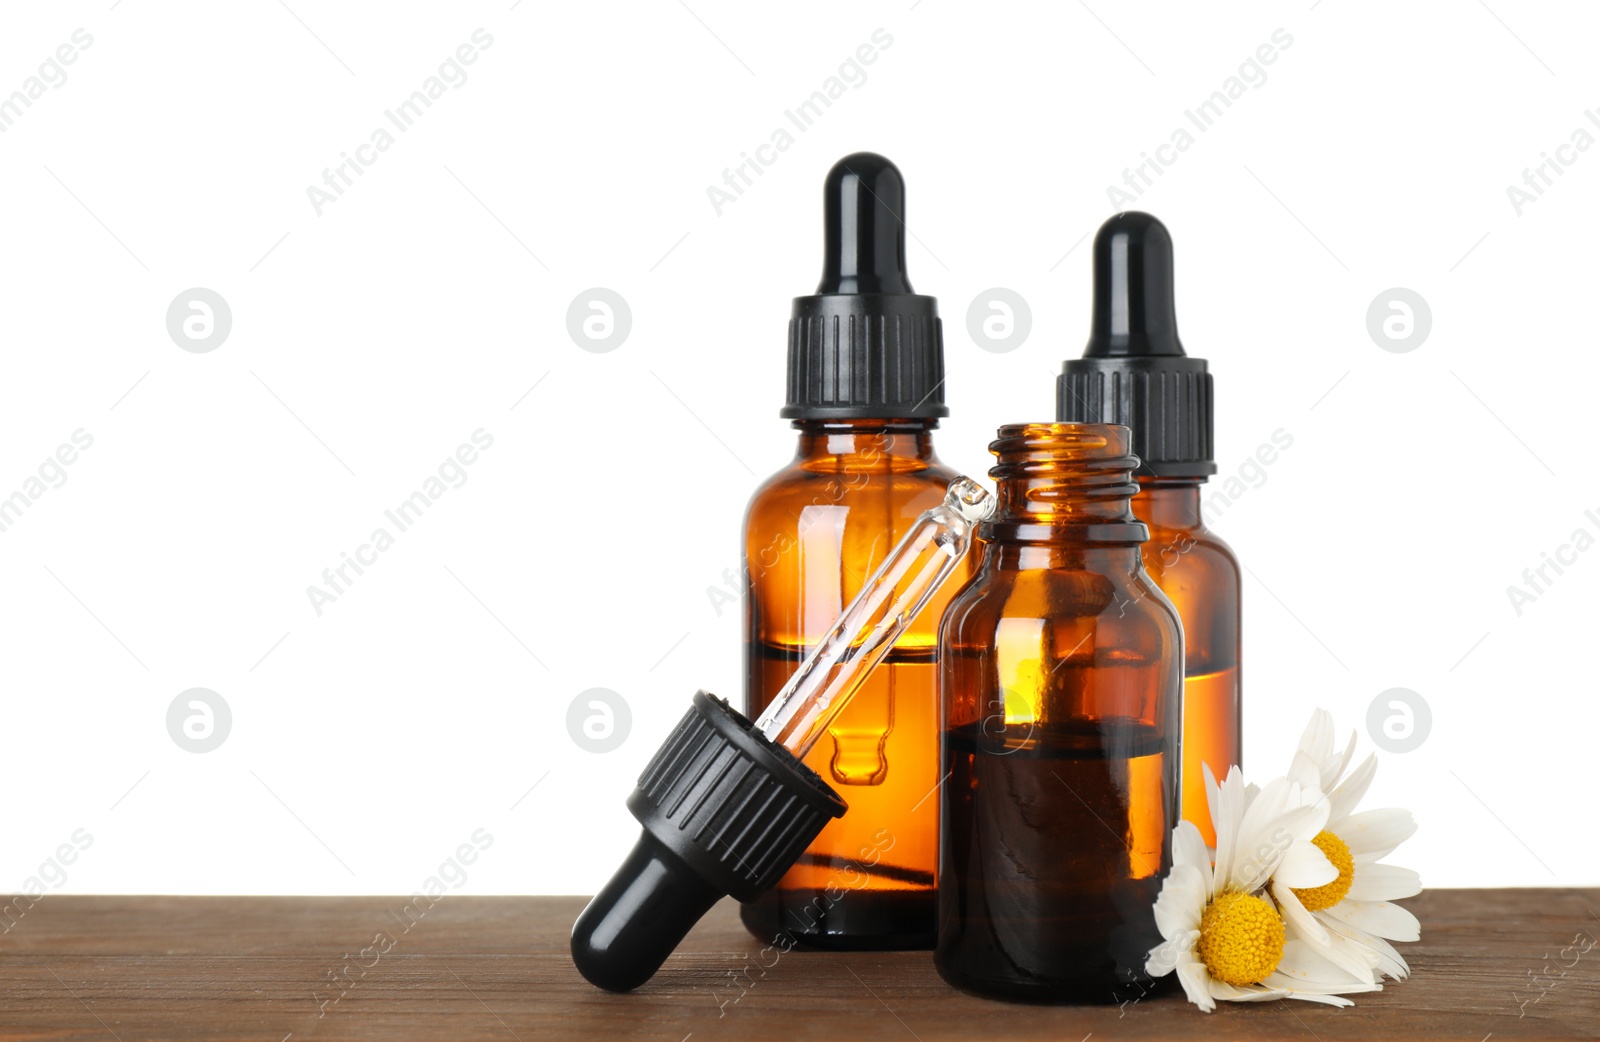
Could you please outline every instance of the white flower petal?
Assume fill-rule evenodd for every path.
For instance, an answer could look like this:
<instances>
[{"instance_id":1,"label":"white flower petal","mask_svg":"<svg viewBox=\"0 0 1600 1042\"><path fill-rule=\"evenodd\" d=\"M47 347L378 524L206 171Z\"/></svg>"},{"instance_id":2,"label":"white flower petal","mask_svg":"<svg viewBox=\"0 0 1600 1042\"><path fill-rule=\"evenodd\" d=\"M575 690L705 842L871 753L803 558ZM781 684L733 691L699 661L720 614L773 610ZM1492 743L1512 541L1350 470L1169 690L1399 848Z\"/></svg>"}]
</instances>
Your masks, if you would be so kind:
<instances>
[{"instance_id":1,"label":"white flower petal","mask_svg":"<svg viewBox=\"0 0 1600 1042\"><path fill-rule=\"evenodd\" d=\"M1191 865L1174 865L1163 883L1154 907L1154 914L1157 926L1162 936L1170 940L1190 931L1199 929L1202 914L1208 898L1198 869Z\"/></svg>"},{"instance_id":2,"label":"white flower petal","mask_svg":"<svg viewBox=\"0 0 1600 1042\"><path fill-rule=\"evenodd\" d=\"M1325 910L1324 914L1383 938L1402 941L1417 941L1420 936L1420 924L1414 915L1405 909L1388 902L1354 901L1347 899Z\"/></svg>"},{"instance_id":3,"label":"white flower petal","mask_svg":"<svg viewBox=\"0 0 1600 1042\"><path fill-rule=\"evenodd\" d=\"M1202 780L1205 786L1209 813L1214 825L1218 821L1220 810L1220 787L1214 773L1208 766L1203 764L1202 771Z\"/></svg>"},{"instance_id":4,"label":"white flower petal","mask_svg":"<svg viewBox=\"0 0 1600 1042\"><path fill-rule=\"evenodd\" d=\"M1263 830L1266 823L1281 816L1293 806L1299 803L1299 787L1288 779L1279 777L1267 782L1246 809L1241 821L1239 836L1252 838Z\"/></svg>"},{"instance_id":5,"label":"white flower petal","mask_svg":"<svg viewBox=\"0 0 1600 1042\"><path fill-rule=\"evenodd\" d=\"M1215 1007L1215 1003L1210 993L1210 985L1212 981L1204 965L1190 953L1187 958L1180 959L1177 968L1178 977L1188 1000L1204 1011L1211 1012Z\"/></svg>"},{"instance_id":6,"label":"white flower petal","mask_svg":"<svg viewBox=\"0 0 1600 1042\"><path fill-rule=\"evenodd\" d=\"M1369 949L1377 959L1374 968L1380 972L1396 979L1402 979L1409 975L1409 967L1405 960L1388 941L1321 913L1315 913L1319 921L1333 934L1344 937L1350 943Z\"/></svg>"},{"instance_id":7,"label":"white flower petal","mask_svg":"<svg viewBox=\"0 0 1600 1042\"><path fill-rule=\"evenodd\" d=\"M1342 995L1382 991L1382 984L1365 984L1353 982L1344 984L1321 984L1302 982L1278 973L1268 975L1263 984L1284 997L1324 1003L1337 1006L1352 1006L1354 1002Z\"/></svg>"},{"instance_id":8,"label":"white flower petal","mask_svg":"<svg viewBox=\"0 0 1600 1042\"><path fill-rule=\"evenodd\" d=\"M1280 827L1286 828L1295 839L1309 841L1325 827L1329 809L1328 800L1315 790L1303 790L1284 779L1276 779L1266 787L1272 791L1270 795L1265 789L1260 803L1263 809L1247 826L1270 833Z\"/></svg>"},{"instance_id":9,"label":"white flower petal","mask_svg":"<svg viewBox=\"0 0 1600 1042\"><path fill-rule=\"evenodd\" d=\"M1277 779L1263 790L1259 804L1267 807L1287 802L1289 809L1269 821L1252 820L1241 824L1234 864L1225 886L1248 893L1263 886L1290 853L1296 851L1297 862L1309 861L1314 869L1317 857L1327 858L1309 842L1320 830L1327 814L1326 803L1304 805L1299 803L1298 788L1283 779ZM1323 883L1337 877L1337 870L1323 870ZM1218 889L1225 888L1219 874Z\"/></svg>"},{"instance_id":10,"label":"white flower petal","mask_svg":"<svg viewBox=\"0 0 1600 1042\"><path fill-rule=\"evenodd\" d=\"M1212 849L1214 868L1223 863L1227 855L1226 839L1231 838L1232 832L1223 819L1220 786L1215 777L1208 768L1202 768L1202 780L1206 793L1208 812L1216 842Z\"/></svg>"},{"instance_id":11,"label":"white flower petal","mask_svg":"<svg viewBox=\"0 0 1600 1042\"><path fill-rule=\"evenodd\" d=\"M1417 826L1410 812L1400 808L1386 808L1365 811L1351 815L1344 820L1338 835L1347 845L1353 855L1370 854L1380 857L1385 856L1416 831Z\"/></svg>"},{"instance_id":12,"label":"white flower petal","mask_svg":"<svg viewBox=\"0 0 1600 1042\"><path fill-rule=\"evenodd\" d=\"M1296 999L1338 1006L1354 1005L1352 1001L1321 989L1296 985L1288 978L1273 973L1267 979L1274 982L1271 986L1253 985L1246 988L1239 988L1214 979L1210 981L1211 994L1217 999L1239 1002L1263 1002L1284 999ZM1357 985L1351 990L1374 990Z\"/></svg>"},{"instance_id":13,"label":"white flower petal","mask_svg":"<svg viewBox=\"0 0 1600 1042\"><path fill-rule=\"evenodd\" d=\"M1315 944L1325 946L1329 941L1326 929L1313 914L1308 911L1289 886L1285 885L1278 879L1273 879L1271 886L1272 895L1277 900L1289 931L1305 938Z\"/></svg>"},{"instance_id":14,"label":"white flower petal","mask_svg":"<svg viewBox=\"0 0 1600 1042\"><path fill-rule=\"evenodd\" d=\"M1375 753L1370 756L1335 788L1330 791L1330 811L1328 827L1337 833L1337 826L1353 812L1368 789L1375 775L1377 760Z\"/></svg>"},{"instance_id":15,"label":"white flower petal","mask_svg":"<svg viewBox=\"0 0 1600 1042\"><path fill-rule=\"evenodd\" d=\"M1278 969L1293 976L1314 975L1317 979L1338 980L1352 980L1367 984L1377 983L1379 979L1376 971L1381 960L1379 954L1369 945L1361 944L1327 928L1328 922L1325 917L1304 913L1316 921L1319 928L1315 935L1305 931L1299 923L1291 927L1285 958ZM1297 963L1287 955L1291 943L1302 953L1315 952L1316 962L1304 954Z\"/></svg>"},{"instance_id":16,"label":"white flower petal","mask_svg":"<svg viewBox=\"0 0 1600 1042\"><path fill-rule=\"evenodd\" d=\"M1197 929L1199 924L1199 916L1193 912L1193 906L1187 899L1187 895L1180 895L1167 888L1158 898L1154 910L1154 917L1159 933L1169 942L1174 941Z\"/></svg>"},{"instance_id":17,"label":"white flower petal","mask_svg":"<svg viewBox=\"0 0 1600 1042\"><path fill-rule=\"evenodd\" d=\"M1212 870L1211 855L1197 827L1191 821L1183 820L1174 828L1172 842L1174 866L1189 865L1197 869L1203 882L1203 895L1208 898L1212 892Z\"/></svg>"},{"instance_id":18,"label":"white flower petal","mask_svg":"<svg viewBox=\"0 0 1600 1042\"><path fill-rule=\"evenodd\" d=\"M1290 818L1296 835L1309 841L1318 833L1326 828L1330 808L1326 799L1319 797L1314 800L1305 800L1297 811L1285 816Z\"/></svg>"},{"instance_id":19,"label":"white flower petal","mask_svg":"<svg viewBox=\"0 0 1600 1042\"><path fill-rule=\"evenodd\" d=\"M1290 887L1304 889L1319 887L1338 879L1339 871L1321 849L1309 842L1291 844L1284 853L1274 872L1274 880Z\"/></svg>"},{"instance_id":20,"label":"white flower petal","mask_svg":"<svg viewBox=\"0 0 1600 1042\"><path fill-rule=\"evenodd\" d=\"M1336 760L1331 758L1324 761L1321 775L1319 788L1324 792L1331 792L1335 788L1353 756L1357 740L1356 732L1352 730L1350 737L1343 752Z\"/></svg>"},{"instance_id":21,"label":"white flower petal","mask_svg":"<svg viewBox=\"0 0 1600 1042\"><path fill-rule=\"evenodd\" d=\"M1230 875L1241 820L1245 812L1242 770L1234 765L1220 785L1208 774L1206 779L1207 791L1217 843L1211 897L1223 889Z\"/></svg>"},{"instance_id":22,"label":"white flower petal","mask_svg":"<svg viewBox=\"0 0 1600 1042\"><path fill-rule=\"evenodd\" d=\"M1332 754L1334 722L1331 712L1320 707L1314 710L1297 746L1297 753L1303 753L1312 761L1318 764Z\"/></svg>"},{"instance_id":23,"label":"white flower petal","mask_svg":"<svg viewBox=\"0 0 1600 1042\"><path fill-rule=\"evenodd\" d=\"M1241 988L1213 978L1209 982L1210 993L1213 997L1227 1001L1247 1002L1256 1001L1269 1001L1287 997L1281 990L1269 989L1254 985Z\"/></svg>"},{"instance_id":24,"label":"white flower petal","mask_svg":"<svg viewBox=\"0 0 1600 1042\"><path fill-rule=\"evenodd\" d=\"M1283 997L1340 1007L1354 1006L1354 1001L1337 994L1322 994L1309 992L1303 989L1295 990L1284 989ZM1275 979L1269 976L1269 980Z\"/></svg>"},{"instance_id":25,"label":"white flower petal","mask_svg":"<svg viewBox=\"0 0 1600 1042\"><path fill-rule=\"evenodd\" d=\"M1190 950L1198 936L1197 932L1193 939L1187 934L1172 938L1152 949L1146 959L1145 968L1146 972L1153 977L1160 977L1172 972L1177 966L1180 960L1180 953Z\"/></svg>"},{"instance_id":26,"label":"white flower petal","mask_svg":"<svg viewBox=\"0 0 1600 1042\"><path fill-rule=\"evenodd\" d=\"M1342 752L1335 751L1334 724L1332 714L1325 709L1319 708L1314 711L1300 740L1287 774L1288 778L1305 789L1330 793L1348 766L1355 750L1356 734L1352 731L1348 742Z\"/></svg>"},{"instance_id":27,"label":"white flower petal","mask_svg":"<svg viewBox=\"0 0 1600 1042\"><path fill-rule=\"evenodd\" d=\"M1380 969L1386 960L1370 944L1360 943L1330 931L1330 945L1326 953L1329 961L1364 983L1381 984L1382 977Z\"/></svg>"},{"instance_id":28,"label":"white flower petal","mask_svg":"<svg viewBox=\"0 0 1600 1042\"><path fill-rule=\"evenodd\" d=\"M1286 773L1288 779L1306 789L1320 789L1321 781L1320 763L1303 749L1296 752Z\"/></svg>"},{"instance_id":29,"label":"white flower petal","mask_svg":"<svg viewBox=\"0 0 1600 1042\"><path fill-rule=\"evenodd\" d=\"M1337 948L1331 945L1319 948L1301 939L1292 938L1286 941L1284 952L1276 973L1293 980L1296 987L1311 987L1323 990L1342 991L1377 984L1370 961L1353 947Z\"/></svg>"},{"instance_id":30,"label":"white flower petal","mask_svg":"<svg viewBox=\"0 0 1600 1042\"><path fill-rule=\"evenodd\" d=\"M1362 863L1356 866L1350 890L1346 895L1346 900L1369 901L1386 901L1407 898L1417 895L1421 891L1420 876L1415 870L1391 865Z\"/></svg>"},{"instance_id":31,"label":"white flower petal","mask_svg":"<svg viewBox=\"0 0 1600 1042\"><path fill-rule=\"evenodd\" d=\"M1219 870L1216 874L1217 890L1236 890L1247 893L1257 890L1273 872L1288 846L1297 838L1293 825L1282 821L1284 814L1299 803L1299 787L1285 778L1275 778L1267 783L1244 811L1234 843L1233 858L1226 875Z\"/></svg>"}]
</instances>

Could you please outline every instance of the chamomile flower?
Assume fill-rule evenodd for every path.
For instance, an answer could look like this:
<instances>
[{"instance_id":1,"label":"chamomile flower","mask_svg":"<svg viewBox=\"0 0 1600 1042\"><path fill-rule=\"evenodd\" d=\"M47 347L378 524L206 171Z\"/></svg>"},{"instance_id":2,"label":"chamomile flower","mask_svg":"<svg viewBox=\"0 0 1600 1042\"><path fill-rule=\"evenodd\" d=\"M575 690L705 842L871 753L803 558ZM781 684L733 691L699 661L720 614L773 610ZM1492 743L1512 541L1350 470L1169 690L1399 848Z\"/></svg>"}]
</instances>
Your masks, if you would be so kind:
<instances>
[{"instance_id":1,"label":"chamomile flower","mask_svg":"<svg viewBox=\"0 0 1600 1042\"><path fill-rule=\"evenodd\" d=\"M1181 821L1173 833L1173 866L1163 883L1155 908L1155 921L1164 941L1149 954L1146 971L1157 977L1176 971L1189 1000L1204 1010L1213 1011L1217 1000L1252 1001L1292 998L1349 1006L1340 993L1380 990L1381 984L1354 978L1301 939L1289 935L1284 918L1263 888L1275 878L1289 886L1311 889L1337 882L1339 871L1312 839L1326 826L1330 803L1287 778L1276 779L1259 790L1247 790L1237 766L1220 785L1206 772L1208 802L1217 839L1215 862L1194 824Z\"/></svg>"},{"instance_id":2,"label":"chamomile flower","mask_svg":"<svg viewBox=\"0 0 1600 1042\"><path fill-rule=\"evenodd\" d=\"M1332 715L1320 709L1313 714L1291 764L1289 778L1306 792L1318 792L1328 808L1327 821L1311 840L1337 869L1337 877L1324 884L1307 888L1291 880L1275 878L1269 888L1286 921L1289 935L1301 940L1335 964L1375 982L1381 974L1403 979L1410 969L1389 941L1418 941L1421 927L1413 914L1390 902L1420 893L1420 878L1414 870L1379 863L1417 829L1411 813L1401 809L1354 810L1370 785L1376 770L1375 754L1345 775L1355 747L1354 732L1342 753L1334 751Z\"/></svg>"}]
</instances>

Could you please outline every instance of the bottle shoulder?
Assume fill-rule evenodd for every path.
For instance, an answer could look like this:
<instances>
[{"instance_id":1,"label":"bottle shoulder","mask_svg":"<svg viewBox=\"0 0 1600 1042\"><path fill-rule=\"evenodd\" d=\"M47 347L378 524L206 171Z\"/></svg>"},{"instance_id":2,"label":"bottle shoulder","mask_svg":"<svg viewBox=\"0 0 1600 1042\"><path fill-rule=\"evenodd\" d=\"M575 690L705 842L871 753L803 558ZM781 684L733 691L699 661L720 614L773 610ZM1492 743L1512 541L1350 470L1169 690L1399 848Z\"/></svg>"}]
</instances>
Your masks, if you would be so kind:
<instances>
[{"instance_id":1,"label":"bottle shoulder","mask_svg":"<svg viewBox=\"0 0 1600 1042\"><path fill-rule=\"evenodd\" d=\"M1141 547L1141 557L1145 570L1158 585L1180 584L1189 588L1210 590L1215 597L1237 600L1243 574L1238 559L1228 542L1202 526L1180 529L1151 526L1150 537Z\"/></svg>"},{"instance_id":2,"label":"bottle shoulder","mask_svg":"<svg viewBox=\"0 0 1600 1042\"><path fill-rule=\"evenodd\" d=\"M992 631L1003 620L1043 620L1110 618L1132 621L1142 620L1174 638L1182 627L1177 610L1153 578L1142 569L1131 572L1082 570L1066 568L999 569L981 566L952 600L947 615L955 637L966 627L978 634Z\"/></svg>"},{"instance_id":3,"label":"bottle shoulder","mask_svg":"<svg viewBox=\"0 0 1600 1042\"><path fill-rule=\"evenodd\" d=\"M748 620L754 640L781 647L807 647L821 639L885 557L925 511L943 502L949 482L960 475L935 461L911 471L866 471L821 473L802 467L788 467L763 484L751 498L744 521L742 562L749 587ZM933 649L941 610L971 563L970 558L930 601L895 647Z\"/></svg>"},{"instance_id":4,"label":"bottle shoulder","mask_svg":"<svg viewBox=\"0 0 1600 1042\"><path fill-rule=\"evenodd\" d=\"M748 501L745 516L746 529L757 523L791 524L806 507L849 506L873 501L878 504L914 505L917 513L941 501L950 482L960 474L935 459L909 469L853 469L847 466L828 469L795 461L775 472L758 485Z\"/></svg>"},{"instance_id":5,"label":"bottle shoulder","mask_svg":"<svg viewBox=\"0 0 1600 1042\"><path fill-rule=\"evenodd\" d=\"M1205 552L1237 561L1232 546L1202 519L1191 525L1175 526L1151 522L1148 518L1141 517L1149 529L1151 543L1185 540L1194 543Z\"/></svg>"},{"instance_id":6,"label":"bottle shoulder","mask_svg":"<svg viewBox=\"0 0 1600 1042\"><path fill-rule=\"evenodd\" d=\"M1122 669L1158 669L1165 685L1175 686L1181 677L1184 658L1184 632L1176 610L1160 589L1139 571L1116 578L1102 573L1055 569L1031 569L997 574L980 571L948 605L939 632L940 655L965 656L987 662L998 675L1020 678L1031 669L1050 674L1063 667L1109 670L1103 676L1127 676Z\"/></svg>"}]
</instances>

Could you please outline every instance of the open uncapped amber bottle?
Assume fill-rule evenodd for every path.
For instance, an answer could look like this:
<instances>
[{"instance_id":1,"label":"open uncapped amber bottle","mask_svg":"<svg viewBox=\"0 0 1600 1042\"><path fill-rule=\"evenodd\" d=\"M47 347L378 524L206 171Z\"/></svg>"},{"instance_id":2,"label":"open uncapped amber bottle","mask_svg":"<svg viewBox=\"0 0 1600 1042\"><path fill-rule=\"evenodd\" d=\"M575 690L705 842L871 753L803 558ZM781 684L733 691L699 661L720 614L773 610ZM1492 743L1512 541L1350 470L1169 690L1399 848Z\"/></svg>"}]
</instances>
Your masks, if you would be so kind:
<instances>
[{"instance_id":1,"label":"open uncapped amber bottle","mask_svg":"<svg viewBox=\"0 0 1600 1042\"><path fill-rule=\"evenodd\" d=\"M1025 424L1003 427L990 449L995 455L996 511L978 529L984 552L978 572L948 605L940 634L940 687L944 710L937 969L952 984L985 995L1038 1001L1117 1002L1133 997L1144 980L1145 955L1159 940L1152 908L1170 857L1170 833L1177 815L1183 639L1176 611L1142 568L1140 547L1148 531L1130 510L1136 491L1127 427L1095 424Z\"/></svg>"},{"instance_id":2,"label":"open uncapped amber bottle","mask_svg":"<svg viewBox=\"0 0 1600 1042\"><path fill-rule=\"evenodd\" d=\"M817 294L796 299L790 329L787 403L782 411L800 432L794 460L758 488L745 518L744 555L748 586L745 649L747 714L759 715L922 511L940 504L955 473L938 462L931 434L945 415L941 330L934 298L913 293L905 268L904 181L892 162L863 152L840 160L824 182L826 261ZM931 947L934 932L937 807L937 627L944 605L969 572L966 563L919 615L803 761L844 797L850 812L829 823L776 888L741 907L744 924L764 942L782 936L817 945L851 948Z\"/></svg>"},{"instance_id":3,"label":"open uncapped amber bottle","mask_svg":"<svg viewBox=\"0 0 1600 1042\"><path fill-rule=\"evenodd\" d=\"M1212 378L1203 359L1187 356L1178 337L1175 314L1172 240L1163 223L1148 214L1129 211L1107 219L1095 238L1093 322L1084 358L1066 361L1058 381L1057 420L1124 424L1132 430L1132 450L1140 459L1133 513L1151 529L1144 551L1144 567L1178 610L1184 629L1186 650L1181 811L1213 846L1216 841L1207 806L1202 765L1221 780L1241 758L1241 569L1230 547L1204 524L1200 489L1216 468L1213 449Z\"/></svg>"}]
</instances>

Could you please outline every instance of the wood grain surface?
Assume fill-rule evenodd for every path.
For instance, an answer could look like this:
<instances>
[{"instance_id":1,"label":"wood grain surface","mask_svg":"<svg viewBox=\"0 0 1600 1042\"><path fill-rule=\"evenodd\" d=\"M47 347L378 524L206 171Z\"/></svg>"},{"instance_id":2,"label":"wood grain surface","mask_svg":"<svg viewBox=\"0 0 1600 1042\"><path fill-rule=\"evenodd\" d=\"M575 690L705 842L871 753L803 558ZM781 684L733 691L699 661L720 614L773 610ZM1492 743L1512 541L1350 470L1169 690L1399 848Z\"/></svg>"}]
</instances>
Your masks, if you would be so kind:
<instances>
[{"instance_id":1,"label":"wood grain surface","mask_svg":"<svg viewBox=\"0 0 1600 1042\"><path fill-rule=\"evenodd\" d=\"M714 908L652 982L631 996L601 993L582 980L567 957L567 935L583 898L447 896L425 912L398 898L43 897L0 936L0 1039L101 1040L426 1040L643 1039L664 1041L779 1038L844 1042L856 1039L1045 1039L1066 1041L1171 1038L1288 1039L1431 1038L1481 1042L1487 1038L1596 1038L1600 1025L1600 890L1432 890L1406 903L1423 921L1424 941L1404 947L1414 975L1341 1011L1306 1003L1225 1004L1208 1016L1189 1006L1179 992L1156 994L1121 1008L1011 1005L964 995L941 982L926 952L835 954L798 950L758 957L764 946L744 932L731 901Z\"/></svg>"}]
</instances>

